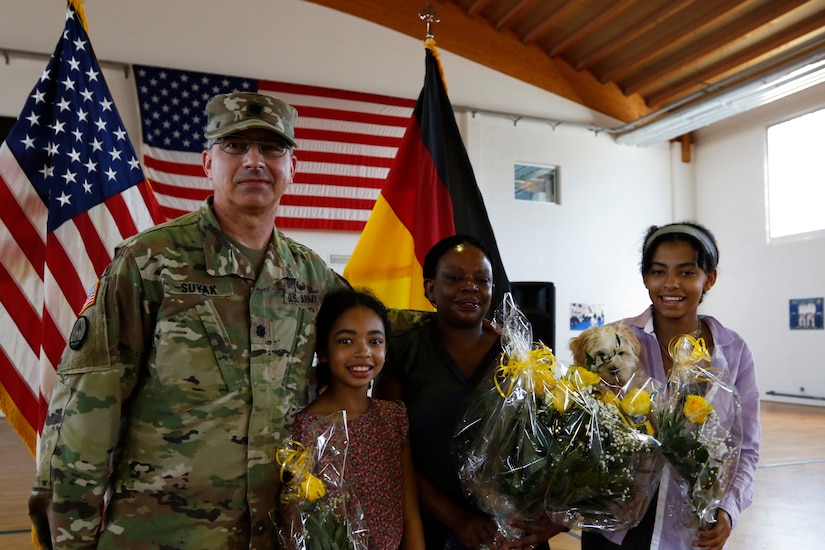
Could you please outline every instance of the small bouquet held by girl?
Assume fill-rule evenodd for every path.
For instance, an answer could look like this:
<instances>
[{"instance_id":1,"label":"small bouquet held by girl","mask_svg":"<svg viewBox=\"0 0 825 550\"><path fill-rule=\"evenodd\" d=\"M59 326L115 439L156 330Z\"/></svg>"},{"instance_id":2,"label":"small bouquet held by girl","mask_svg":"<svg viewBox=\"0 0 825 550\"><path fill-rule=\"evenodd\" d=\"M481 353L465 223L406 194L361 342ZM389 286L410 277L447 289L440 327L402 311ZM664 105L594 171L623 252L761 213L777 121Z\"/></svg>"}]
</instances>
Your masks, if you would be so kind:
<instances>
[{"instance_id":1,"label":"small bouquet held by girl","mask_svg":"<svg viewBox=\"0 0 825 550\"><path fill-rule=\"evenodd\" d=\"M710 367L711 359L703 341L686 334L672 340L669 351L675 361L669 375L665 403L658 420L663 454L677 474L676 479L683 497L681 505L667 512L683 518L682 524L692 531L710 529L715 522L720 500L729 488L738 463L743 437L742 413L738 392L724 372Z\"/></svg>"},{"instance_id":2,"label":"small bouquet held by girl","mask_svg":"<svg viewBox=\"0 0 825 550\"><path fill-rule=\"evenodd\" d=\"M344 475L348 440L345 410L326 418L326 428L317 438L314 444L305 445L293 439L287 441L277 452L276 459L280 468L281 478L280 508L276 517L276 525L279 537L280 547L292 550L366 550L368 537L366 523L359 503L347 489Z\"/></svg>"},{"instance_id":3,"label":"small bouquet held by girl","mask_svg":"<svg viewBox=\"0 0 825 550\"><path fill-rule=\"evenodd\" d=\"M506 518L534 519L539 513L549 514L553 522L568 526L616 529L635 524L641 517L659 471L656 440L653 436L652 398L659 392L644 383L617 393L598 391L602 377L582 366L566 368L558 365L552 351L540 342L534 344L529 323L507 294L499 314L502 330L502 356L488 388L474 399L458 429L455 441L461 482L482 510L494 517L504 537L511 541L520 534L506 524Z\"/></svg>"}]
</instances>

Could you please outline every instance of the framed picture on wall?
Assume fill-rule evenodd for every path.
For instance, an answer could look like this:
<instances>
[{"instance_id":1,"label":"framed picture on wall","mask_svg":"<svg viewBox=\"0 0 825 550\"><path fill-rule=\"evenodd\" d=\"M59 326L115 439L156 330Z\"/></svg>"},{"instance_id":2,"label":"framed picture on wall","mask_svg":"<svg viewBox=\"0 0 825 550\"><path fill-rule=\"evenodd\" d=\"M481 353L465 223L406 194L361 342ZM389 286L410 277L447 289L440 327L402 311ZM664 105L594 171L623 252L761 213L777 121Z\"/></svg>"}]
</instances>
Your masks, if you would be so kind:
<instances>
[{"instance_id":1,"label":"framed picture on wall","mask_svg":"<svg viewBox=\"0 0 825 550\"><path fill-rule=\"evenodd\" d=\"M789 318L791 330L823 330L823 297L813 298L789 299Z\"/></svg>"},{"instance_id":2,"label":"framed picture on wall","mask_svg":"<svg viewBox=\"0 0 825 550\"><path fill-rule=\"evenodd\" d=\"M537 202L560 204L559 177L559 165L542 165L520 164L516 163L514 167L514 190L516 199Z\"/></svg>"},{"instance_id":3,"label":"framed picture on wall","mask_svg":"<svg viewBox=\"0 0 825 550\"><path fill-rule=\"evenodd\" d=\"M604 315L604 306L600 304L570 303L570 330L585 330L592 327L599 327L604 325L605 316Z\"/></svg>"}]
</instances>

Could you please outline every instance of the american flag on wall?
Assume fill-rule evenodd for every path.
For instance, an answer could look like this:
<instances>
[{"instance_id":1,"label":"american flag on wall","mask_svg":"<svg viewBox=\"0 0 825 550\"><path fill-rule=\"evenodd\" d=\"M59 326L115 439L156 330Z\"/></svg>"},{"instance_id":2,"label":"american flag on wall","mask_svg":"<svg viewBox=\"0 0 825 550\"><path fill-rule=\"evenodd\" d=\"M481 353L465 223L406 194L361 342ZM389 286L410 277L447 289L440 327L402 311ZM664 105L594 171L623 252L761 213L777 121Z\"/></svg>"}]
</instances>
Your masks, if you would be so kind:
<instances>
[{"instance_id":1,"label":"american flag on wall","mask_svg":"<svg viewBox=\"0 0 825 550\"><path fill-rule=\"evenodd\" d=\"M36 433L40 432L55 379L55 369L90 288L110 262L115 246L127 237L163 219L147 185L134 149L128 138L89 41L82 16L75 11L73 3L66 12L65 29L53 55L25 103L24 108L0 148L0 344L0 405L15 429L34 455Z\"/></svg>"},{"instance_id":2,"label":"american flag on wall","mask_svg":"<svg viewBox=\"0 0 825 550\"><path fill-rule=\"evenodd\" d=\"M276 223L279 228L362 231L394 158L415 104L415 100L328 88L136 65L134 69L142 123L144 166L162 209L169 219L197 209L201 201L211 193L211 183L205 178L201 164L206 101L215 94L233 91L255 91L276 96L295 107L299 113L296 130L298 168L294 180L281 202Z\"/></svg>"}]
</instances>

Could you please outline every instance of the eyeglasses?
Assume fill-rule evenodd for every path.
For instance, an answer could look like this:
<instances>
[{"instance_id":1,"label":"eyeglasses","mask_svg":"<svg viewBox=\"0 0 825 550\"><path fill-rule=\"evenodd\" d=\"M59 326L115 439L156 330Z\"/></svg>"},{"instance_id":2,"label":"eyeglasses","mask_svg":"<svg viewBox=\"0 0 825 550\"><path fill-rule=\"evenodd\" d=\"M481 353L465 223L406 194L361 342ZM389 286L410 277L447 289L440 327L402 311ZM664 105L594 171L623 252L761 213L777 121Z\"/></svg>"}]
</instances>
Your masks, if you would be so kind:
<instances>
[{"instance_id":1,"label":"eyeglasses","mask_svg":"<svg viewBox=\"0 0 825 550\"><path fill-rule=\"evenodd\" d=\"M243 155L247 153L253 143L256 144L261 155L274 158L284 156L291 148L286 144L276 139L253 140L241 135L226 136L215 141L220 147L223 152L232 155Z\"/></svg>"}]
</instances>

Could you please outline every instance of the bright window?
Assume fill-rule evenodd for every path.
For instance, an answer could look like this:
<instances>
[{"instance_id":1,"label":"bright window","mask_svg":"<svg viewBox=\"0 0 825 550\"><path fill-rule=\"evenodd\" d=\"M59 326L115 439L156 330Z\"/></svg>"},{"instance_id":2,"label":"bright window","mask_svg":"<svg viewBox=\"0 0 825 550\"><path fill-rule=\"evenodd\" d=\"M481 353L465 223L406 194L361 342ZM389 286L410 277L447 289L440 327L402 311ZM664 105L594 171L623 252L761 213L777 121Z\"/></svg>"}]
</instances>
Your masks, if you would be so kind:
<instances>
[{"instance_id":1,"label":"bright window","mask_svg":"<svg viewBox=\"0 0 825 550\"><path fill-rule=\"evenodd\" d=\"M825 153L823 146L823 132L825 128L825 109L767 127L767 136L768 226L771 239L825 230L825 171L822 166Z\"/></svg>"}]
</instances>

